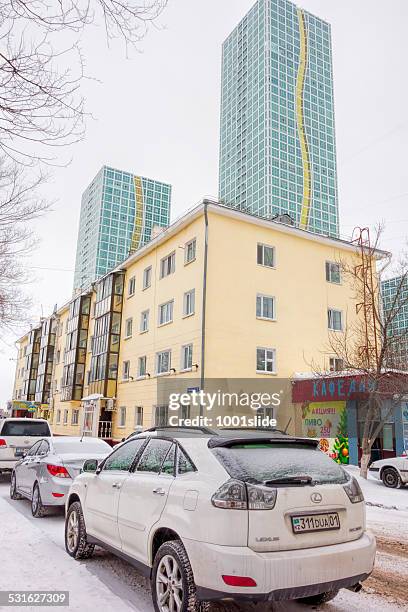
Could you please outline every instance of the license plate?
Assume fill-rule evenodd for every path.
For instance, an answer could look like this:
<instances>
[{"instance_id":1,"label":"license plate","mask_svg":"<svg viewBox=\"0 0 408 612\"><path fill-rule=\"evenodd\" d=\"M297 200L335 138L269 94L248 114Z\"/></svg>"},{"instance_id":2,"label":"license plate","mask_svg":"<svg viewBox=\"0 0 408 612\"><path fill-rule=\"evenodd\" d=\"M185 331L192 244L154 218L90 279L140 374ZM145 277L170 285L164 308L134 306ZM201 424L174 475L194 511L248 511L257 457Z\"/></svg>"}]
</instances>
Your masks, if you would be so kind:
<instances>
[{"instance_id":1,"label":"license plate","mask_svg":"<svg viewBox=\"0 0 408 612\"><path fill-rule=\"evenodd\" d=\"M299 516L294 516L291 518L292 522L292 526L294 533L316 532L317 531L335 530L340 529L340 522L338 512L333 513L315 514Z\"/></svg>"},{"instance_id":2,"label":"license plate","mask_svg":"<svg viewBox=\"0 0 408 612\"><path fill-rule=\"evenodd\" d=\"M16 457L23 456L24 452L26 452L27 449L24 447L16 447L15 450L15 455Z\"/></svg>"}]
</instances>

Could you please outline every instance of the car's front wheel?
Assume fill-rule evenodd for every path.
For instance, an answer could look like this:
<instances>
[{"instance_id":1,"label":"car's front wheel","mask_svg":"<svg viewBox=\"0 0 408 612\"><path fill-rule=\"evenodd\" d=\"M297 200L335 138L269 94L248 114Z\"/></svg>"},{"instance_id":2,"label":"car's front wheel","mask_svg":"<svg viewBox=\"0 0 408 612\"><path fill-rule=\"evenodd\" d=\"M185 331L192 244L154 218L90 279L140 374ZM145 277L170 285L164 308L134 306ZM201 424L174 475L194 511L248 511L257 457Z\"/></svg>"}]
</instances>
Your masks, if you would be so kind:
<instances>
[{"instance_id":1,"label":"car's front wheel","mask_svg":"<svg viewBox=\"0 0 408 612\"><path fill-rule=\"evenodd\" d=\"M89 558L94 553L94 545L88 542L84 518L81 503L77 501L70 505L66 516L65 525L65 546L68 554L76 559L82 559Z\"/></svg>"},{"instance_id":2,"label":"car's front wheel","mask_svg":"<svg viewBox=\"0 0 408 612\"><path fill-rule=\"evenodd\" d=\"M397 470L393 468L385 468L382 472L381 477L382 481L386 487L393 488L401 488L402 484L401 478Z\"/></svg>"},{"instance_id":3,"label":"car's front wheel","mask_svg":"<svg viewBox=\"0 0 408 612\"><path fill-rule=\"evenodd\" d=\"M162 544L156 554L153 565L152 576L152 595L154 607L156 612L204 612L209 611L209 604L206 602L199 602L196 593L196 587L190 562L184 546L180 540L174 540Z\"/></svg>"},{"instance_id":4,"label":"car's front wheel","mask_svg":"<svg viewBox=\"0 0 408 612\"><path fill-rule=\"evenodd\" d=\"M335 598L340 590L333 590L316 595L302 598L297 600L302 603L307 605L318 606L328 602Z\"/></svg>"},{"instance_id":5,"label":"car's front wheel","mask_svg":"<svg viewBox=\"0 0 408 612\"><path fill-rule=\"evenodd\" d=\"M18 493L16 483L16 476L14 472L13 472L11 476L10 487L10 498L13 500L19 500L24 499L22 495Z\"/></svg>"}]
</instances>

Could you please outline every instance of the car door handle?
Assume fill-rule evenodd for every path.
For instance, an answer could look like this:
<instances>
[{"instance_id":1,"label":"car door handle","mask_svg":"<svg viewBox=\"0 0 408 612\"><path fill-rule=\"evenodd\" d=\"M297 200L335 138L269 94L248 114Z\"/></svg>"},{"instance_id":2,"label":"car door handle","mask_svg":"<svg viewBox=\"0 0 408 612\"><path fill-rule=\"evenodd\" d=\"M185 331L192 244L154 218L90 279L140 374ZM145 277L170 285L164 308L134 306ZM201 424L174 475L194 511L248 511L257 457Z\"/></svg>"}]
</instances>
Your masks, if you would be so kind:
<instances>
[{"instance_id":1,"label":"car door handle","mask_svg":"<svg viewBox=\"0 0 408 612\"><path fill-rule=\"evenodd\" d=\"M114 488L120 489L121 487L121 483L117 482L115 483L113 483L112 486Z\"/></svg>"},{"instance_id":2,"label":"car door handle","mask_svg":"<svg viewBox=\"0 0 408 612\"><path fill-rule=\"evenodd\" d=\"M153 493L156 494L161 495L165 495L165 490L161 488L155 488L157 489L153 489Z\"/></svg>"}]
</instances>

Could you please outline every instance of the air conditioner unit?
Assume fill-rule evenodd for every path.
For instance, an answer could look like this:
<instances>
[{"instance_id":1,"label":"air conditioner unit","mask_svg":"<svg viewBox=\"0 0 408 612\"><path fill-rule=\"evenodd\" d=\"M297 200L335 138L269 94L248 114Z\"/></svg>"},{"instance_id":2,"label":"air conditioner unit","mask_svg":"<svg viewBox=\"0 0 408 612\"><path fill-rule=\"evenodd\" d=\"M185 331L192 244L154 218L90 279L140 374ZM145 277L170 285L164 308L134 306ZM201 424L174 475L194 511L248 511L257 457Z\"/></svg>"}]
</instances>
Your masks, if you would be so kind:
<instances>
[{"instance_id":1,"label":"air conditioner unit","mask_svg":"<svg viewBox=\"0 0 408 612\"><path fill-rule=\"evenodd\" d=\"M107 399L106 402L106 411L114 411L115 409L115 400L113 399Z\"/></svg>"}]
</instances>

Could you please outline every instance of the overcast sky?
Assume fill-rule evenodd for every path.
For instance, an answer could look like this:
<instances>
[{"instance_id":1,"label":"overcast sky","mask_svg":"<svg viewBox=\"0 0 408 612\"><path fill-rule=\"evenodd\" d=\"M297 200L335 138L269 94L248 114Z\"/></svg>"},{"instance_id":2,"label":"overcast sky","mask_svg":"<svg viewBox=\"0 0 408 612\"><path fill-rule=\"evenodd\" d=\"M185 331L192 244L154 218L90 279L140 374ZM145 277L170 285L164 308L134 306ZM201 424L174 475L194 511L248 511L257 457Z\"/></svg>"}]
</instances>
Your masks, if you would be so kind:
<instances>
[{"instance_id":1,"label":"overcast sky","mask_svg":"<svg viewBox=\"0 0 408 612\"><path fill-rule=\"evenodd\" d=\"M56 169L44 195L57 201L53 211L36 226L42 242L30 260L35 283L29 288L28 307L37 317L50 314L56 302L59 306L69 299L72 287L81 193L102 165L106 164L173 184L172 219L204 197L217 195L221 43L253 4L253 0L170 0L159 21L159 27L152 29L128 60L119 45L107 48L102 29L88 30L83 46L88 73L100 81L90 80L83 83L87 106L94 116L88 123L86 139L71 149L72 161L68 167ZM407 143L408 129L407 103L408 81L406 63L408 52L406 25L408 18L408 2L404 0L304 0L298 5L331 23L333 39L335 102L341 235L347 237L355 225L372 226L382 219L387 223L382 247L400 253L407 237L408 217ZM0 337L0 408L11 397L15 364L14 335Z\"/></svg>"}]
</instances>

